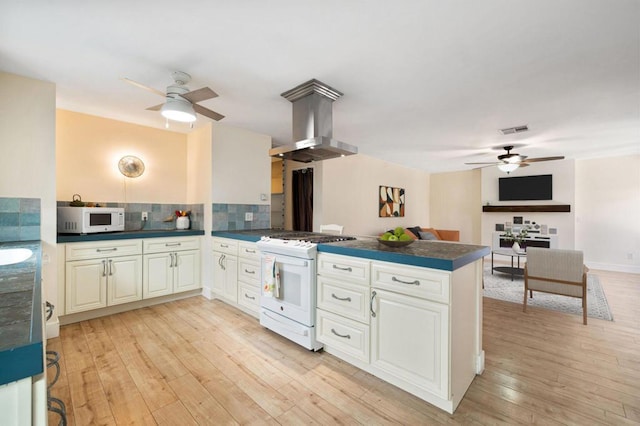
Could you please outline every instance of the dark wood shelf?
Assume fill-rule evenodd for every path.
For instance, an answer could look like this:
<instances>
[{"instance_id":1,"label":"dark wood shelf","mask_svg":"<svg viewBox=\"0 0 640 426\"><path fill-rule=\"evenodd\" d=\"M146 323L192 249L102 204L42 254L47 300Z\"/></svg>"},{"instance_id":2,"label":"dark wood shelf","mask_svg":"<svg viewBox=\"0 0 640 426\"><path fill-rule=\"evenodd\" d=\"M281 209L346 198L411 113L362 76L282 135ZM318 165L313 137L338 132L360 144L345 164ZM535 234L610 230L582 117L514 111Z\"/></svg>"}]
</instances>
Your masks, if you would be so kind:
<instances>
[{"instance_id":1,"label":"dark wood shelf","mask_svg":"<svg viewBox=\"0 0 640 426\"><path fill-rule=\"evenodd\" d=\"M483 206L482 211L485 212L571 212L571 206L563 204L555 204L553 205L487 205Z\"/></svg>"}]
</instances>

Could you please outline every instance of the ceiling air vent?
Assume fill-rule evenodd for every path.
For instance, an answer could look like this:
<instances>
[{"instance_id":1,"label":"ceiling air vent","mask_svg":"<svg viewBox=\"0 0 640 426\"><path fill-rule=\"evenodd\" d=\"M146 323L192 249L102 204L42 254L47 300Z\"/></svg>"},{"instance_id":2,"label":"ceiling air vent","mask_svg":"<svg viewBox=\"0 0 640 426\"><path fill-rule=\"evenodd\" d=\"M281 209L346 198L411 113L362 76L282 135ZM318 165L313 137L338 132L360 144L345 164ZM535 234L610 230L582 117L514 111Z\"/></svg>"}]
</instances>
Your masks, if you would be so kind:
<instances>
[{"instance_id":1,"label":"ceiling air vent","mask_svg":"<svg viewBox=\"0 0 640 426\"><path fill-rule=\"evenodd\" d=\"M501 129L500 128L500 132L504 135L514 134L524 132L529 130L528 125L520 125L522 126L517 126L509 128Z\"/></svg>"}]
</instances>

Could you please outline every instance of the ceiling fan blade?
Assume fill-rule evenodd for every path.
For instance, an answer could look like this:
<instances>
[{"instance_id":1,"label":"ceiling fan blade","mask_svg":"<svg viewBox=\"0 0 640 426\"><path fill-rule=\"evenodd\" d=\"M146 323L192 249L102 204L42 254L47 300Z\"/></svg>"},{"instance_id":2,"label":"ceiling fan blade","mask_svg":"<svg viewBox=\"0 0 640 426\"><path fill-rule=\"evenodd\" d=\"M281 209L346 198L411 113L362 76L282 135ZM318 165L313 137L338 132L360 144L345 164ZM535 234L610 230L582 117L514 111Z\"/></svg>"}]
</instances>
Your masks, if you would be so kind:
<instances>
[{"instance_id":1,"label":"ceiling fan blade","mask_svg":"<svg viewBox=\"0 0 640 426\"><path fill-rule=\"evenodd\" d=\"M197 104L193 104L193 107L196 112L212 119L218 121L226 117L216 112L201 106Z\"/></svg>"},{"instance_id":2,"label":"ceiling fan blade","mask_svg":"<svg viewBox=\"0 0 640 426\"><path fill-rule=\"evenodd\" d=\"M554 156L552 157L543 157L527 159L525 162L526 163L533 162L550 161L557 160L561 160L565 158L564 156Z\"/></svg>"},{"instance_id":3,"label":"ceiling fan blade","mask_svg":"<svg viewBox=\"0 0 640 426\"><path fill-rule=\"evenodd\" d=\"M157 111L161 109L164 104L161 104L146 108L146 110Z\"/></svg>"},{"instance_id":4,"label":"ceiling fan blade","mask_svg":"<svg viewBox=\"0 0 640 426\"><path fill-rule=\"evenodd\" d=\"M163 92L159 90L152 88L141 83L135 81L128 78L121 78L121 81L122 80L133 85L151 92L160 95L158 96L166 97L166 93Z\"/></svg>"},{"instance_id":5,"label":"ceiling fan blade","mask_svg":"<svg viewBox=\"0 0 640 426\"><path fill-rule=\"evenodd\" d=\"M204 87L181 95L180 96L188 100L193 103L195 103L214 98L219 96L218 94L208 87Z\"/></svg>"}]
</instances>

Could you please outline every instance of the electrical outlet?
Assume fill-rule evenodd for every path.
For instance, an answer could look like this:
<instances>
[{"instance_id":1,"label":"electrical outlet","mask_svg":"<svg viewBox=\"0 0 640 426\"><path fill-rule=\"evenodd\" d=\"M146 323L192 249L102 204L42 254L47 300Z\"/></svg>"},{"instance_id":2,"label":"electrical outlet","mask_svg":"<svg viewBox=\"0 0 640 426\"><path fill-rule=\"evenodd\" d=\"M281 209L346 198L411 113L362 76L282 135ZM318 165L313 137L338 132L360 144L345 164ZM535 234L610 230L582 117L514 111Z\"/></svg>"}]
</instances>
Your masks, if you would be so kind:
<instances>
[{"instance_id":1,"label":"electrical outlet","mask_svg":"<svg viewBox=\"0 0 640 426\"><path fill-rule=\"evenodd\" d=\"M251 212L246 212L245 215L245 221L252 221L253 219L253 213Z\"/></svg>"},{"instance_id":2,"label":"electrical outlet","mask_svg":"<svg viewBox=\"0 0 640 426\"><path fill-rule=\"evenodd\" d=\"M143 211L141 215L141 219L144 221L148 220L148 212L144 211Z\"/></svg>"}]
</instances>

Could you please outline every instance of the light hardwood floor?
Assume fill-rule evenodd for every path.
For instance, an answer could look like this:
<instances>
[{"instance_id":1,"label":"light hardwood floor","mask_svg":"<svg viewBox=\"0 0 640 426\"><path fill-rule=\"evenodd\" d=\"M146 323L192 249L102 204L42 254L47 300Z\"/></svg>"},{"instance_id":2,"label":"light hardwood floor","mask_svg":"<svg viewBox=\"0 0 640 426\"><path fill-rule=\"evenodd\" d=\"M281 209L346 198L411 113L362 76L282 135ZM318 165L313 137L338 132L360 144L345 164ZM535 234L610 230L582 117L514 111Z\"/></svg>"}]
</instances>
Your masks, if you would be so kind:
<instances>
[{"instance_id":1,"label":"light hardwood floor","mask_svg":"<svg viewBox=\"0 0 640 426\"><path fill-rule=\"evenodd\" d=\"M454 415L448 414L400 390L325 353L312 353L260 327L256 320L223 303L197 297L65 326L61 330L61 337L49 340L48 347L61 353L62 375L51 393L66 402L70 425L133 424L185 425L206 424L488 424L640 424L640 275L594 271L600 278L616 321L612 322L590 319L587 326L582 325L581 317L532 308L523 314L521 305L484 298L484 345L487 366L482 376L477 376ZM57 416L50 414L50 424L57 424Z\"/></svg>"}]
</instances>

